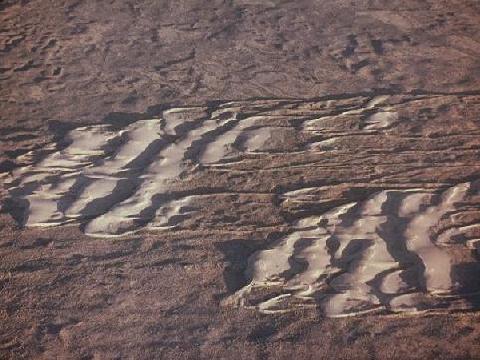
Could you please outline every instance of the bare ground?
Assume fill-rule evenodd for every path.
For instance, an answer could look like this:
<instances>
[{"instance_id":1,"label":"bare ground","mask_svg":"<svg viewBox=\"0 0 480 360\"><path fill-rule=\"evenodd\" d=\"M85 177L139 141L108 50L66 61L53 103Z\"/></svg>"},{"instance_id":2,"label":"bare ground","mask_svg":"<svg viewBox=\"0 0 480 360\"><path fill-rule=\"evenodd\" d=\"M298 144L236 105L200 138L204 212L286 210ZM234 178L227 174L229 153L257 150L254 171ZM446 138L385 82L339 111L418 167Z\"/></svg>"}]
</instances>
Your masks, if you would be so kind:
<instances>
[{"instance_id":1,"label":"bare ground","mask_svg":"<svg viewBox=\"0 0 480 360\"><path fill-rule=\"evenodd\" d=\"M80 125L108 123L120 130L135 120L151 118L174 106L205 106L211 110L230 100L245 100L248 105L266 98L299 101L301 114L320 116L308 104L329 102L331 118L316 124L318 133L305 136L295 119L289 122L293 132L276 139L287 155L276 154L240 156L242 161L222 173L207 169L181 179L177 190L187 194L194 188L200 194L233 188L234 198L214 198L203 210L175 229L157 232L143 230L117 239L86 236L83 224L45 228L21 228L15 211L4 205L0 220L0 357L13 358L113 359L117 358L164 359L284 359L291 358L320 359L480 359L480 317L476 311L415 315L379 314L339 319L326 318L321 310L301 308L286 313L263 314L256 310L229 305L226 300L249 282L245 275L248 258L256 251L272 247L298 218L323 212L348 201L363 202L374 193L388 189L425 187L435 191L478 180L480 68L480 7L477 1L170 1L4 1L0 3L0 171L4 182L14 173L45 157L47 144L58 146L68 131ZM394 105L399 121L368 120L371 113L344 114L349 102L386 96ZM281 197L287 192L311 187L324 189L312 195L316 203L292 204ZM317 143L324 155L294 154ZM463 251L457 258L474 265L479 256ZM262 197L249 198L251 191L262 192ZM337 143L322 142L336 135ZM9 197L3 188L2 199Z\"/></svg>"}]
</instances>

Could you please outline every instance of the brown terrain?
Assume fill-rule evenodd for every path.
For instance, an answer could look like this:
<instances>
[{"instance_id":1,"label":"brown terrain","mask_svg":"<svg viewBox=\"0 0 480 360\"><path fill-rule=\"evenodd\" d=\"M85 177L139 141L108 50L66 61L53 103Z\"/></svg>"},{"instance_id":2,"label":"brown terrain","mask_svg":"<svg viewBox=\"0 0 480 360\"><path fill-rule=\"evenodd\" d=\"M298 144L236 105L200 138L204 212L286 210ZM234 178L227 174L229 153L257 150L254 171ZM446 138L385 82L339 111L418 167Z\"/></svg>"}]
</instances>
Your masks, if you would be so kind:
<instances>
[{"instance_id":1,"label":"brown terrain","mask_svg":"<svg viewBox=\"0 0 480 360\"><path fill-rule=\"evenodd\" d=\"M480 2L473 0L344 1L340 0L183 0L2 0L0 10L0 359L480 359Z\"/></svg>"}]
</instances>

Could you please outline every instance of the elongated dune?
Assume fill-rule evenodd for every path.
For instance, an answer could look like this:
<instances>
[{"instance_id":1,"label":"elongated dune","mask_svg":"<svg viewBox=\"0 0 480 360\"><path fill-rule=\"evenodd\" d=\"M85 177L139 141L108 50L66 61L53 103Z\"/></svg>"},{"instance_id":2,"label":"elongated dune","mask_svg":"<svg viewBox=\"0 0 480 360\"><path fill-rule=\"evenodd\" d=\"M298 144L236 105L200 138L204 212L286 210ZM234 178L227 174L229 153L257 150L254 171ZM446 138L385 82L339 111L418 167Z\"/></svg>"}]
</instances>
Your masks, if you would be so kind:
<instances>
[{"instance_id":1,"label":"elongated dune","mask_svg":"<svg viewBox=\"0 0 480 360\"><path fill-rule=\"evenodd\" d=\"M79 127L70 131L62 141L39 160L13 172L7 181L8 207L21 226L40 227L75 225L92 237L118 237L138 232L197 228L236 231L249 228L278 226L284 235L245 258L244 285L226 300L225 304L249 307L266 313L287 311L300 307L318 307L326 316L339 317L369 313L443 311L473 309L478 301L480 264L475 260L480 236L479 183L473 175L479 170L467 162L472 153L468 141L477 135L475 124L467 121L462 128L444 133L435 133L435 117L424 117L426 107L449 122L448 107L453 109L461 102L479 103L476 95L364 95L341 99L232 101L208 106L168 108L152 119L134 121L119 130L108 124ZM439 166L444 167L440 174L433 171ZM318 183L318 172L325 179ZM412 175L422 181L411 181ZM443 156L443 164L435 162Z\"/></svg>"}]
</instances>

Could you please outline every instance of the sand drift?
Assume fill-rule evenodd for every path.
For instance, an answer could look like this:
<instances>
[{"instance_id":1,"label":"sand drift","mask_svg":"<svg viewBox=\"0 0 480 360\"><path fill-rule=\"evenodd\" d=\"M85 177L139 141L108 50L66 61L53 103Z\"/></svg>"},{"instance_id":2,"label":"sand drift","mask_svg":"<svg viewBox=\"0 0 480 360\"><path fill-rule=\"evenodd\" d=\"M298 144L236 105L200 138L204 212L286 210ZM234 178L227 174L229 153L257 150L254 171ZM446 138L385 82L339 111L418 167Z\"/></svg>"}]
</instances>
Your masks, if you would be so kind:
<instances>
[{"instance_id":1,"label":"sand drift","mask_svg":"<svg viewBox=\"0 0 480 360\"><path fill-rule=\"evenodd\" d=\"M451 220L463 212L468 212L476 206L466 198L472 184L466 183L450 188L438 196L420 189L383 191L374 195L361 203L349 203L318 216L305 217L294 224L292 232L266 250L255 253L249 260L248 275L252 282L232 298L245 306L257 306L264 312L284 310L299 305L320 305L327 316L345 316L374 311L412 312L436 309L468 309L472 303L468 301L468 294L474 302L475 294L469 294L473 289L477 290L480 266L470 265L469 269L462 269L463 264L456 264L449 247L462 243L474 250L480 241L474 237L479 235L480 223L458 227L453 225L444 230L434 230L443 218ZM265 301L265 291L270 292ZM463 292L463 296L455 297Z\"/></svg>"},{"instance_id":2,"label":"sand drift","mask_svg":"<svg viewBox=\"0 0 480 360\"><path fill-rule=\"evenodd\" d=\"M475 159L478 155L478 123L468 117L468 106L480 106L479 96L430 94L426 95L371 95L333 97L315 100L260 100L214 103L210 105L170 108L149 119L135 121L126 125L106 124L85 126L74 129L40 156L37 152L23 155L23 161L30 164L12 172L6 182L8 197L4 205L21 226L32 227L78 225L89 236L123 236L139 231L170 229L222 229L227 237L230 231L252 231L257 227L281 234L247 259L245 273L246 285L230 297L225 303L257 308L263 312L285 311L304 306L318 307L328 316L346 316L373 312L408 312L475 309L480 303L480 264L477 260L480 243L480 184Z\"/></svg>"}]
</instances>

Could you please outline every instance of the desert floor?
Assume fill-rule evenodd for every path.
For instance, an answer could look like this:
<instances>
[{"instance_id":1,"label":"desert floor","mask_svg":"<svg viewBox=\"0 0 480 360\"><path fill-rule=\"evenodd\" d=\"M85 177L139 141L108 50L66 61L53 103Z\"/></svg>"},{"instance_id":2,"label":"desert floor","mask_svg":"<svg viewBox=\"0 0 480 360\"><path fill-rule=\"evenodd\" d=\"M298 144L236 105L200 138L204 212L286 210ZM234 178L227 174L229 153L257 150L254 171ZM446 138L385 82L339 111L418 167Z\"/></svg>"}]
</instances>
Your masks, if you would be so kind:
<instances>
[{"instance_id":1,"label":"desert floor","mask_svg":"<svg viewBox=\"0 0 480 360\"><path fill-rule=\"evenodd\" d=\"M345 1L341 0L183 0L2 0L0 10L0 359L480 359L480 205L480 2L472 0Z\"/></svg>"}]
</instances>

